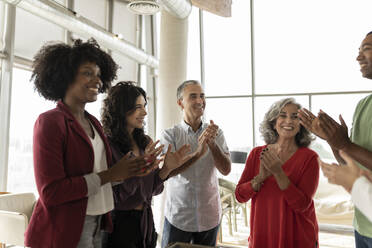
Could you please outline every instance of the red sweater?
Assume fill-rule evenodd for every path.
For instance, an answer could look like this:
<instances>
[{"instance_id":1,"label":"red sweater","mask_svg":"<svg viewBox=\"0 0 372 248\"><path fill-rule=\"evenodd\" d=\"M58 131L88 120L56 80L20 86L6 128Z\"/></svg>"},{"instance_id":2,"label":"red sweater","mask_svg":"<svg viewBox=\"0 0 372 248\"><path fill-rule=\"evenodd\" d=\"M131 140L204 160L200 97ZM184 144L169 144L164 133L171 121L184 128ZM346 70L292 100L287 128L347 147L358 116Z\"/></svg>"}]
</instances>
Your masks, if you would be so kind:
<instances>
[{"instance_id":1,"label":"red sweater","mask_svg":"<svg viewBox=\"0 0 372 248\"><path fill-rule=\"evenodd\" d=\"M312 199L318 186L319 176L319 166L317 160L317 154L313 151L307 148L299 148L292 157L285 162L282 167L291 182L288 188L284 190L280 190L273 175L266 179L259 192L255 192L252 187L250 182L259 172L260 161L259 158L261 152L266 146L254 148L247 159L245 168L235 192L236 197L239 202L246 202L252 198L250 221L250 236L248 239L250 248L315 248L318 241L318 228L313 200Z\"/></svg>"}]
</instances>

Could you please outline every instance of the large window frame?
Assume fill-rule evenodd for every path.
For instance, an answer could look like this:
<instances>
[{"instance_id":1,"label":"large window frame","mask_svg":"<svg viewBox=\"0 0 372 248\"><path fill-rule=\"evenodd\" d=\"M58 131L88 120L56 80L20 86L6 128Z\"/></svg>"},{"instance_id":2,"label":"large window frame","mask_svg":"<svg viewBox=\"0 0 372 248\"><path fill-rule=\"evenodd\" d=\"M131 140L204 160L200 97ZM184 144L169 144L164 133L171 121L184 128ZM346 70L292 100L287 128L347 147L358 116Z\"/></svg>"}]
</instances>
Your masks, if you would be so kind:
<instances>
[{"instance_id":1,"label":"large window frame","mask_svg":"<svg viewBox=\"0 0 372 248\"><path fill-rule=\"evenodd\" d=\"M2 144L0 154L0 192L7 192L7 184L9 160L9 139L10 129L9 127L11 111L11 95L12 79L10 75L5 81L2 77L0 95L0 113L3 113L0 123L0 143ZM12 75L13 67L31 71L32 69L32 61L26 56L23 57L21 53L14 57L14 41L16 20L15 16L16 6L8 4L1 3L0 7L4 7L5 16L8 16L8 21L3 23L1 30L7 31L4 35L5 45L5 49L0 52L0 60L1 62L0 75L4 76L4 69L8 70ZM138 68L136 80L139 83L141 74L140 71L145 70L142 74L146 78L144 87L147 89L149 105L148 114L150 117L148 121L147 128L148 133L151 137L155 135L156 102L155 95L156 72L152 69L146 66L141 66L136 62ZM138 48L142 49L152 55L156 56L156 45L154 37L156 37L156 30L154 16L143 17L144 21L140 28L139 32L144 33L144 42L138 43ZM115 0L105 0L106 11L105 12L105 29L112 33L113 21L113 11L115 6ZM71 31L64 29L64 41L69 44L74 35ZM74 9L75 0L64 0L64 6L70 9ZM8 26L4 27L7 22Z\"/></svg>"}]
</instances>

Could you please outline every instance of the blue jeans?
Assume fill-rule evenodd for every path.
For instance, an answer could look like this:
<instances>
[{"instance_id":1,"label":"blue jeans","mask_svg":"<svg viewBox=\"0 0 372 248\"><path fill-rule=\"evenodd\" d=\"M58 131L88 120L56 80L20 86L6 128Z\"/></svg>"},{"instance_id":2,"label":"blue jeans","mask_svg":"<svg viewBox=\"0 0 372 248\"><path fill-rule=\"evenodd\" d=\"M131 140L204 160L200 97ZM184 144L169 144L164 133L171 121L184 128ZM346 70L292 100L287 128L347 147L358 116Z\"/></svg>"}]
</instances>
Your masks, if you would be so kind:
<instances>
[{"instance_id":1,"label":"blue jeans","mask_svg":"<svg viewBox=\"0 0 372 248\"><path fill-rule=\"evenodd\" d=\"M360 234L356 231L355 232L355 240L356 248L372 248L372 238L367 237Z\"/></svg>"},{"instance_id":2,"label":"blue jeans","mask_svg":"<svg viewBox=\"0 0 372 248\"><path fill-rule=\"evenodd\" d=\"M164 224L162 240L162 243L161 247L164 248L173 243L177 242L190 243L202 245L213 246L213 248L216 244L217 235L219 227L219 225L209 230L201 232L189 232L183 231L173 226L165 217Z\"/></svg>"}]
</instances>

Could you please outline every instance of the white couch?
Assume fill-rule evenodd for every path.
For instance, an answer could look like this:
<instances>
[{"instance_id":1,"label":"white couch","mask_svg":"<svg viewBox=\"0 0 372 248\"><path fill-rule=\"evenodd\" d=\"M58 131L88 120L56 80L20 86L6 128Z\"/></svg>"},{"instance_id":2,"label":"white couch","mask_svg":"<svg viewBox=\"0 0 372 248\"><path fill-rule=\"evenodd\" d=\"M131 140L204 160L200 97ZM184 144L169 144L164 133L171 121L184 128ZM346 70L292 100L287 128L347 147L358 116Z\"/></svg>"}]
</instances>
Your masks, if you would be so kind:
<instances>
[{"instance_id":1,"label":"white couch","mask_svg":"<svg viewBox=\"0 0 372 248\"><path fill-rule=\"evenodd\" d=\"M20 246L24 246L24 232L25 232L32 214L33 208L36 201L34 193L18 193L12 194L6 194L0 195L0 243Z\"/></svg>"}]
</instances>

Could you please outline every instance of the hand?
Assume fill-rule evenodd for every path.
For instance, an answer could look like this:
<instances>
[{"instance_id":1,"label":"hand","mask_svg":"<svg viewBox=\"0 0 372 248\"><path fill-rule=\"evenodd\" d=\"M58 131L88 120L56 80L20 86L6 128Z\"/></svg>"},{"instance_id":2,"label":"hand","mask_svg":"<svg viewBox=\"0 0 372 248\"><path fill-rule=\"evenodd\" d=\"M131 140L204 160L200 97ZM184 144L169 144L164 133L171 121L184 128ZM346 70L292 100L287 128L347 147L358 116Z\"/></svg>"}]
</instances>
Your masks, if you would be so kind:
<instances>
[{"instance_id":1,"label":"hand","mask_svg":"<svg viewBox=\"0 0 372 248\"><path fill-rule=\"evenodd\" d=\"M214 124L213 120L210 120L210 125L203 131L205 131L206 141L209 147L210 148L215 145L215 138L217 137L218 131L218 125Z\"/></svg>"},{"instance_id":2,"label":"hand","mask_svg":"<svg viewBox=\"0 0 372 248\"><path fill-rule=\"evenodd\" d=\"M150 162L148 157L143 156L135 157L130 158L130 152L129 152L118 161L114 166L109 169L109 173L111 174L111 178L113 178L113 181L121 181L131 177L138 176L145 176L152 172L155 168L156 169L161 161L157 160Z\"/></svg>"},{"instance_id":3,"label":"hand","mask_svg":"<svg viewBox=\"0 0 372 248\"><path fill-rule=\"evenodd\" d=\"M329 145L334 148L339 150L343 149L350 144L351 144L351 142L348 136L348 129L346 124L341 115L340 114L339 118L341 125L339 124L329 116L329 115L322 111L320 111L318 116L319 120L319 125L325 134L325 138Z\"/></svg>"},{"instance_id":4,"label":"hand","mask_svg":"<svg viewBox=\"0 0 372 248\"><path fill-rule=\"evenodd\" d=\"M150 141L147 145L144 152L144 155L154 160L159 156L162 151L164 147L164 145L160 145L160 146L156 148L156 146L160 141L158 140L154 143L151 139Z\"/></svg>"},{"instance_id":5,"label":"hand","mask_svg":"<svg viewBox=\"0 0 372 248\"><path fill-rule=\"evenodd\" d=\"M179 167L187 161L192 157L192 154L188 154L190 151L191 150L190 145L187 144L181 147L181 148L174 152L171 152L171 144L169 144L167 151L165 155L164 162L164 166L163 168L167 169L169 172Z\"/></svg>"},{"instance_id":6,"label":"hand","mask_svg":"<svg viewBox=\"0 0 372 248\"><path fill-rule=\"evenodd\" d=\"M203 156L206 152L208 149L207 139L206 134L206 128L199 137L198 140L198 145L197 149L193 154L199 158Z\"/></svg>"},{"instance_id":7,"label":"hand","mask_svg":"<svg viewBox=\"0 0 372 248\"><path fill-rule=\"evenodd\" d=\"M355 181L359 176L360 174L360 170L352 159L352 158L347 155L346 153L341 150L340 151L340 155L342 158L346 163L346 165L340 165L333 163L334 164L329 164L322 161L318 158L318 161L320 165L323 172L324 176L328 178L328 182L334 184L340 185L344 187L348 192L350 192Z\"/></svg>"},{"instance_id":8,"label":"hand","mask_svg":"<svg viewBox=\"0 0 372 248\"><path fill-rule=\"evenodd\" d=\"M372 171L368 170L366 170L360 169L360 176L365 176L371 183L372 181Z\"/></svg>"},{"instance_id":9,"label":"hand","mask_svg":"<svg viewBox=\"0 0 372 248\"><path fill-rule=\"evenodd\" d=\"M318 119L315 115L305 108L303 108L298 110L298 115L300 119L300 124L306 128L308 130L320 138L325 139L326 139L326 136L322 129L320 128L319 123L319 117Z\"/></svg>"},{"instance_id":10,"label":"hand","mask_svg":"<svg viewBox=\"0 0 372 248\"><path fill-rule=\"evenodd\" d=\"M274 149L266 147L267 148L264 148L260 155L260 159L261 163L271 174L275 175L280 173L284 170L282 170L282 166L283 162L281 160L277 155Z\"/></svg>"},{"instance_id":11,"label":"hand","mask_svg":"<svg viewBox=\"0 0 372 248\"><path fill-rule=\"evenodd\" d=\"M272 174L269 170L268 171L264 165L264 164L261 160L260 164L258 178L259 178L261 182L265 181L268 177L272 175Z\"/></svg>"}]
</instances>

